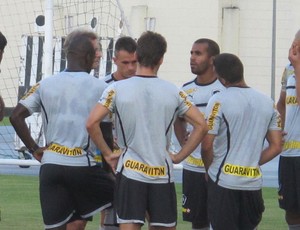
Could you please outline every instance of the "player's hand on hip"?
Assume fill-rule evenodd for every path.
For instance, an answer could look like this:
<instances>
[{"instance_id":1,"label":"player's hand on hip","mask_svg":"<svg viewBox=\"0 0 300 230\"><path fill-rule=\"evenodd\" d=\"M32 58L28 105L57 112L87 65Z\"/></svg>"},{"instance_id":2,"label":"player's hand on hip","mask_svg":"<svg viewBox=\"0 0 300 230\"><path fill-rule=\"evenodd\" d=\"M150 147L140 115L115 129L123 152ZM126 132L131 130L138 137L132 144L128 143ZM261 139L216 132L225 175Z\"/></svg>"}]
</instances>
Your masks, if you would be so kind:
<instances>
[{"instance_id":1,"label":"player's hand on hip","mask_svg":"<svg viewBox=\"0 0 300 230\"><path fill-rule=\"evenodd\" d=\"M41 160L43 156L44 151L49 147L47 146L43 147L40 147L32 153L32 154L37 161L41 162Z\"/></svg>"},{"instance_id":2,"label":"player's hand on hip","mask_svg":"<svg viewBox=\"0 0 300 230\"><path fill-rule=\"evenodd\" d=\"M116 170L119 158L122 152L123 151L115 151L111 154L108 155L110 156L105 156L106 163L107 162L110 166L111 168L113 173L116 173Z\"/></svg>"},{"instance_id":3,"label":"player's hand on hip","mask_svg":"<svg viewBox=\"0 0 300 230\"><path fill-rule=\"evenodd\" d=\"M174 164L177 164L181 162L182 161L178 159L177 155L178 154L170 151L168 151L169 153L169 155L171 159Z\"/></svg>"}]
</instances>

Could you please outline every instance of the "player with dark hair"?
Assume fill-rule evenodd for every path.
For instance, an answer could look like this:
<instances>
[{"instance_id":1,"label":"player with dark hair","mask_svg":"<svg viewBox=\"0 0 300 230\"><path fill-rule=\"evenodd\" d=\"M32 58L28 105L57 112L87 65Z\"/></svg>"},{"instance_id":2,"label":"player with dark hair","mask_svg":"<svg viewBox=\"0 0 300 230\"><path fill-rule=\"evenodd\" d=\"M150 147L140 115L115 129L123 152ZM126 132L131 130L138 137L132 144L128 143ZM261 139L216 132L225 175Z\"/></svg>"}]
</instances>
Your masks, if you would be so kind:
<instances>
[{"instance_id":1,"label":"player with dark hair","mask_svg":"<svg viewBox=\"0 0 300 230\"><path fill-rule=\"evenodd\" d=\"M4 50L7 44L7 40L5 36L0 32L0 65L3 57ZM5 105L4 101L1 95L0 96L0 121L2 121L4 117L4 113Z\"/></svg>"},{"instance_id":2,"label":"player with dark hair","mask_svg":"<svg viewBox=\"0 0 300 230\"><path fill-rule=\"evenodd\" d=\"M116 42L115 47L113 60L117 68L115 72L104 77L105 83L111 84L116 81L127 79L135 74L137 66L137 62L135 54L137 46L136 41L132 38L128 36L124 36L119 38ZM100 230L116 230L120 228L116 224L116 219L112 207L102 211L100 218ZM114 151L120 150L115 141L114 147ZM112 114L112 120L114 120L114 116ZM116 141L116 136L115 139Z\"/></svg>"},{"instance_id":3,"label":"player with dark hair","mask_svg":"<svg viewBox=\"0 0 300 230\"><path fill-rule=\"evenodd\" d=\"M260 166L269 161L279 154L282 148L282 141L280 121L280 117L278 113L274 108L274 103L269 97L247 86L244 80L243 71L243 65L238 57L232 54L223 53L215 57L214 62L214 67L215 73L220 81L227 89L211 97L208 104L206 112L207 116L207 122L209 130L201 145L202 149L202 156L208 175L208 213L212 228L216 230L230 229L233 230L246 229L251 230L255 229L261 220L264 207L261 188L262 188L262 174ZM263 150L263 144L266 137L269 145Z\"/></svg>"},{"instance_id":4,"label":"player with dark hair","mask_svg":"<svg viewBox=\"0 0 300 230\"><path fill-rule=\"evenodd\" d=\"M105 81L109 84L115 81L126 79L134 75L136 71L137 65L137 61L135 56L136 48L137 45L135 40L132 38L128 36L123 36L125 37L121 37L116 41L113 60L116 66L117 66L117 70L113 73L106 76L105 77Z\"/></svg>"},{"instance_id":5,"label":"player with dark hair","mask_svg":"<svg viewBox=\"0 0 300 230\"><path fill-rule=\"evenodd\" d=\"M92 108L97 102L102 93L107 86L105 82L90 75L90 71L99 63L101 55L97 34L88 30L75 30L68 35L64 44L67 61L67 67L65 71L49 77L39 82L21 99L11 115L10 120L17 133L32 155L42 164L40 170L40 199L45 229L65 230L80 230L85 228L87 221L91 219L94 214L110 206L113 199L114 182L103 168L97 165L94 158L96 147L90 139L85 127L86 120ZM42 112L43 126L45 133L46 147L37 146L31 135L24 119L34 112ZM110 129L102 130L105 135L113 131ZM112 160L113 154L106 158L107 163Z\"/></svg>"},{"instance_id":6,"label":"player with dark hair","mask_svg":"<svg viewBox=\"0 0 300 230\"><path fill-rule=\"evenodd\" d=\"M196 78L186 83L182 86L182 90L186 92L189 98L197 107L201 113L205 114L205 109L211 96L221 91L224 87L213 73L213 58L221 52L218 45L215 41L204 38L194 41L190 54L190 61L191 73L196 74ZM200 144L183 162L183 169L182 184L183 188L182 207L183 220L191 222L193 230L200 229L202 230L209 229L209 222L207 214L207 182L205 178L205 170L200 151ZM179 117L175 123L175 133L181 146L183 146L188 135L192 127Z\"/></svg>"},{"instance_id":7,"label":"player with dark hair","mask_svg":"<svg viewBox=\"0 0 300 230\"><path fill-rule=\"evenodd\" d=\"M113 83L104 92L101 99L92 112L87 122L87 128L90 135L104 156L108 156L113 153L108 147L103 139L99 124L110 112L116 113L116 129L118 144L123 150L118 163L116 192L114 201L117 214L117 219L121 229L140 229L145 222L145 213L149 213L149 223L152 229L175 229L177 218L176 197L172 162L179 163L189 155L197 146L206 133L207 127L203 117L196 107L192 105L185 93L172 84L157 77L158 70L163 61L167 46L165 39L160 34L148 31L142 34L138 40L136 53L138 62L136 75L126 80ZM190 137L180 151L174 155L168 152L171 136L172 124L178 115L184 117L194 127ZM112 169L117 167L112 164Z\"/></svg>"}]
</instances>

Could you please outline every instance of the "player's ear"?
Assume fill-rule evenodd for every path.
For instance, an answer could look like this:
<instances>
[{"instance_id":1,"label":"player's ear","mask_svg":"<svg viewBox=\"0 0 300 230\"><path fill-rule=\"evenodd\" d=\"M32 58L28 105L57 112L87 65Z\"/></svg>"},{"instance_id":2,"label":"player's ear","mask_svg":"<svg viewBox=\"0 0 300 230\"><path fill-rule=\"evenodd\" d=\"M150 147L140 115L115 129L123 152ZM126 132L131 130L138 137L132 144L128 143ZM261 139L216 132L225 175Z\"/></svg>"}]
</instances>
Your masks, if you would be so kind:
<instances>
[{"instance_id":1,"label":"player's ear","mask_svg":"<svg viewBox=\"0 0 300 230\"><path fill-rule=\"evenodd\" d=\"M211 56L209 59L210 66L211 65L213 65L215 57L216 56Z\"/></svg>"},{"instance_id":2,"label":"player's ear","mask_svg":"<svg viewBox=\"0 0 300 230\"><path fill-rule=\"evenodd\" d=\"M95 58L95 52L93 49L93 52L89 51L91 52L87 52L85 56L86 62L88 66L92 66Z\"/></svg>"},{"instance_id":3,"label":"player's ear","mask_svg":"<svg viewBox=\"0 0 300 230\"><path fill-rule=\"evenodd\" d=\"M164 57L164 55L159 61L159 65L161 65L163 63Z\"/></svg>"}]
</instances>

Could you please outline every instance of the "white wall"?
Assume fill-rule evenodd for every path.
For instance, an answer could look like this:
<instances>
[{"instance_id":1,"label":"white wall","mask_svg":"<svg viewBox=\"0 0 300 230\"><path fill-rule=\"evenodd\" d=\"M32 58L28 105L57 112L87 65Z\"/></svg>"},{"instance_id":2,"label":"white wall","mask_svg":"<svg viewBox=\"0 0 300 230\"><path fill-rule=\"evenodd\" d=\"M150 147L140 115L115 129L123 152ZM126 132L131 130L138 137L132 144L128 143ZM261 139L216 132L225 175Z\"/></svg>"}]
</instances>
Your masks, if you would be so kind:
<instances>
[{"instance_id":1,"label":"white wall","mask_svg":"<svg viewBox=\"0 0 300 230\"><path fill-rule=\"evenodd\" d=\"M155 31L161 33L166 39L168 43L167 52L165 56L164 63L159 72L160 77L171 81L178 86L194 77L190 72L189 60L190 56L190 50L194 41L202 37L206 37L218 41L218 22L217 18L219 5L218 1L196 0L183 1L179 0L166 1L156 0L143 1L139 0L133 0L129 1L122 1L122 6L131 26L133 27L134 35L138 37L144 30L140 30L138 34L134 27L138 23L130 20L135 17L134 12L139 5L147 6L147 13L145 17L156 17L156 24Z\"/></svg>"},{"instance_id":2,"label":"white wall","mask_svg":"<svg viewBox=\"0 0 300 230\"><path fill-rule=\"evenodd\" d=\"M141 5L146 6L145 17L156 17L156 23L155 31L160 33L167 38L168 48L164 63L159 73L162 78L172 81L179 86L186 81L194 77L190 72L189 63L189 52L194 41L201 37L205 37L213 39L219 43L222 52L231 52L237 54L241 59L244 64L246 81L251 86L271 96L272 50L273 1L269 0L191 0L187 1L177 0L168 1L154 0L134 0L130 1L122 1L122 5L130 24L134 26L138 22L131 22L133 11L136 7ZM276 43L275 94L275 102L278 98L280 90L280 79L284 66L288 63L287 54L290 44L293 39L294 35L300 26L300 0L276 0L277 5L276 36ZM137 36L136 30L134 35Z\"/></svg>"}]
</instances>

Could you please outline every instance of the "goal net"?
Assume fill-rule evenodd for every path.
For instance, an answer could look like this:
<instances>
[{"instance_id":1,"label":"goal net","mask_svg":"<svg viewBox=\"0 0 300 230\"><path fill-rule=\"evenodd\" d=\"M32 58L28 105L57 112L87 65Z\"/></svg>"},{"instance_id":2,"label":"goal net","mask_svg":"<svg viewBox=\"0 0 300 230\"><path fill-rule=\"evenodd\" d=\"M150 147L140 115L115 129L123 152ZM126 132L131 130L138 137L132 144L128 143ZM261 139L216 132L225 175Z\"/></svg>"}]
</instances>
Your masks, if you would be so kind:
<instances>
[{"instance_id":1,"label":"goal net","mask_svg":"<svg viewBox=\"0 0 300 230\"><path fill-rule=\"evenodd\" d=\"M0 30L6 37L8 42L0 68L0 91L6 105L6 113L8 114L24 94L29 91L32 86L45 77L45 65L50 61L52 62L52 74L62 71L66 66L66 60L62 48L65 37L68 33L76 28L89 28L93 30L98 34L103 50L103 55L100 66L91 73L96 77L101 77L114 71L114 66L112 62L113 49L115 40L119 37L125 35L130 35L130 30L122 10L119 0L54 0L48 1L32 0L0 0L0 17L1 25ZM0 162L11 162L2 160L4 159L30 158L23 143L15 134L7 116L0 124ZM52 60L46 60L45 59L45 33L47 29L45 26L45 7L49 5L49 1L53 4L53 16L52 20L53 26L53 35ZM40 114L36 113L29 117L26 121L33 137L37 142L43 145L44 141ZM26 165L30 161L24 162L16 161L17 163Z\"/></svg>"}]
</instances>

